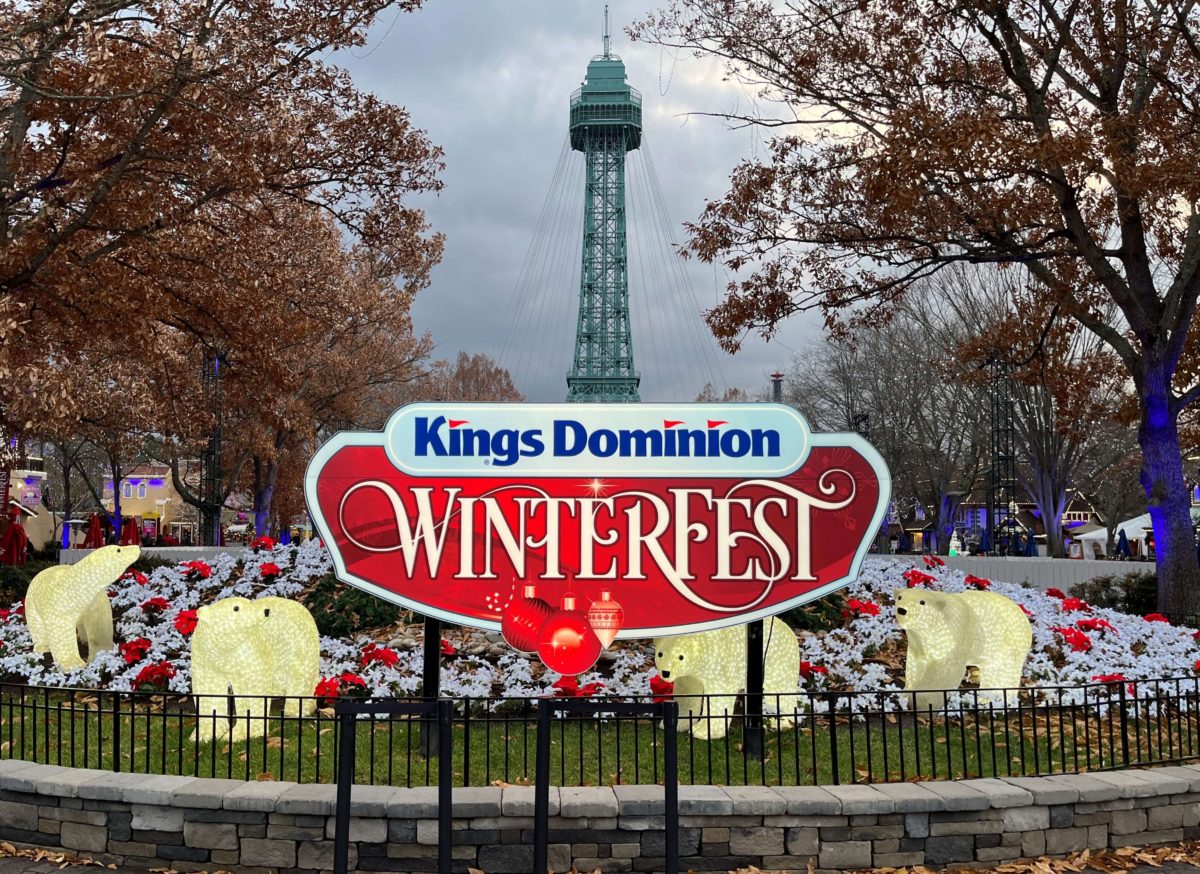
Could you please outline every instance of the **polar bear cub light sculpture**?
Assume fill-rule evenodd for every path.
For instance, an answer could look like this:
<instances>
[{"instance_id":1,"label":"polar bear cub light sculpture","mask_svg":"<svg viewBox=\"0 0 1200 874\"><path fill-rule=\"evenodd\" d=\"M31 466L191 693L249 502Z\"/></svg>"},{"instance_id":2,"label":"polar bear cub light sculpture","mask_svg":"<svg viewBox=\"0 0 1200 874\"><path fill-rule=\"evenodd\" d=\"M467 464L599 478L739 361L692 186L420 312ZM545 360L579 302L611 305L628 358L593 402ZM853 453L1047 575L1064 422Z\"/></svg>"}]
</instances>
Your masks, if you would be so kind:
<instances>
[{"instance_id":1,"label":"polar bear cub light sculpture","mask_svg":"<svg viewBox=\"0 0 1200 874\"><path fill-rule=\"evenodd\" d=\"M107 590L141 554L137 545L125 546L110 545L95 549L75 564L47 568L36 575L29 585L25 601L25 612L35 654L49 651L60 669L67 672L86 665L79 652L78 638L82 637L87 641L89 663L100 652L113 648L113 620Z\"/></svg>"},{"instance_id":2,"label":"polar bear cub light sculpture","mask_svg":"<svg viewBox=\"0 0 1200 874\"><path fill-rule=\"evenodd\" d=\"M194 738L202 742L224 737L232 728L227 708L227 695L246 696L237 698L232 731L234 740L266 734L268 708L272 698L286 696L285 716L311 715L316 705L312 697L319 679L319 633L310 612L300 603L283 598L269 597L252 601L235 596L199 608L192 643L192 693L197 696L198 727Z\"/></svg>"},{"instance_id":3,"label":"polar bear cub light sculpture","mask_svg":"<svg viewBox=\"0 0 1200 874\"><path fill-rule=\"evenodd\" d=\"M993 592L969 591L954 594L922 589L899 589L894 594L898 623L907 635L908 651L905 669L905 692L916 692L915 701L917 710L941 709L944 703L941 691L959 689L968 666L979 668L980 689L1019 689L1024 664L1032 644L1032 631L1026 615L1014 601Z\"/></svg>"},{"instance_id":4,"label":"polar bear cub light sculpture","mask_svg":"<svg viewBox=\"0 0 1200 874\"><path fill-rule=\"evenodd\" d=\"M738 694L745 689L747 659L747 626L742 625L719 630L655 639L655 663L661 676L675 684L673 694L680 707L680 731L690 729L694 738L713 739L723 737ZM764 692L767 696L787 695L779 700L782 710L794 708L799 680L799 645L792 629L776 617L764 623L764 649L765 655ZM774 701L768 696L764 701L764 710L769 710ZM792 725L792 720L780 717L781 726Z\"/></svg>"}]
</instances>

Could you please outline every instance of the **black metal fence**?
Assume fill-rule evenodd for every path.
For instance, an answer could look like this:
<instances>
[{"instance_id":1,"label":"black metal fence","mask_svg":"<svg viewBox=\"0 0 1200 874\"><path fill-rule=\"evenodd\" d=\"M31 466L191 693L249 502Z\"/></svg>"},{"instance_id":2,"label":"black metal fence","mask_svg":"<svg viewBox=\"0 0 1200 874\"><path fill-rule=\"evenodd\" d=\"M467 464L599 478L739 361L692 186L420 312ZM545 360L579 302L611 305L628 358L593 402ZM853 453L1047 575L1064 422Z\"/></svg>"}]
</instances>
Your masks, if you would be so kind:
<instances>
[{"instance_id":1,"label":"black metal fence","mask_svg":"<svg viewBox=\"0 0 1200 874\"><path fill-rule=\"evenodd\" d=\"M743 745L744 714L730 699L676 696L680 716L676 763L681 783L802 785L1053 774L1200 760L1200 678L1194 677L988 692L979 690L939 693L930 702L896 692L824 692L763 696L768 723L761 760ZM345 723L355 731L354 781L405 786L438 784L438 758L425 754L420 717L367 708L348 723L313 699L218 698L201 700L189 695L54 689L0 684L0 757L119 771L313 782L337 782L339 740ZM558 785L660 783L666 768L666 729L643 709L616 708L617 699L595 698L615 706L587 714L562 712L541 729L551 737L549 772ZM536 698L455 699L448 755L454 785L533 782L538 727ZM649 705L650 698L618 700Z\"/></svg>"}]
</instances>

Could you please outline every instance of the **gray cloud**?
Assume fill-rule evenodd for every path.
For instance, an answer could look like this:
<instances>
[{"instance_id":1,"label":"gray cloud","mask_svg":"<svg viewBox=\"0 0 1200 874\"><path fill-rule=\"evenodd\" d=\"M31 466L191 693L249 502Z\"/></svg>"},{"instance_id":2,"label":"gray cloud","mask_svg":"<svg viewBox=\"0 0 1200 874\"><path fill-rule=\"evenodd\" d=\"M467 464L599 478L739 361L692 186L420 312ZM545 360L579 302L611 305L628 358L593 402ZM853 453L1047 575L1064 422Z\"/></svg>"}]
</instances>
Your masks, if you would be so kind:
<instances>
[{"instance_id":1,"label":"gray cloud","mask_svg":"<svg viewBox=\"0 0 1200 874\"><path fill-rule=\"evenodd\" d=\"M582 82L588 60L599 51L603 2L592 0L432 0L412 15L384 15L364 48L336 57L361 86L409 109L414 121L446 150L445 192L423 202L433 227L447 235L446 254L413 310L417 326L434 334L440 358L465 350L491 354L512 371L520 389L533 400L562 401L574 337L580 252L578 248L583 192L577 184L558 206L556 227L542 240L550 249L532 283L517 285L566 136L568 95ZM648 224L644 156L629 156L631 290L635 354L645 400L692 400L706 381L758 390L768 374L820 333L819 318L794 318L770 345L752 338L735 357L718 350L698 312L717 302L726 278L724 271L688 260L681 265L690 296L664 280L678 256L663 252ZM675 240L683 239L682 222L696 218L706 200L722 195L735 162L754 153L758 134L687 114L728 109L748 99L710 62L672 55L655 47L629 43L619 27L655 7L652 2L611 2L614 29L613 51L625 60L630 83L643 92L645 132ZM582 180L582 156L575 152L569 167L571 180Z\"/></svg>"}]
</instances>

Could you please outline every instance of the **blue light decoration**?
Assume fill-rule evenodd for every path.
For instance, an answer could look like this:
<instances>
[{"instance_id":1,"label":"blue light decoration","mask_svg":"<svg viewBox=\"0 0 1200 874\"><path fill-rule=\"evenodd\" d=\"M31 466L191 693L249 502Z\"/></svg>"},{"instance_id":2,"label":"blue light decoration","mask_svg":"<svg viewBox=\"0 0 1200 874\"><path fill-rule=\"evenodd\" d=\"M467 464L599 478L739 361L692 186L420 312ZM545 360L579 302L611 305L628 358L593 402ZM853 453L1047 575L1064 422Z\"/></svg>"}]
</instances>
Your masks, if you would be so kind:
<instances>
[{"instance_id":1,"label":"blue light decoration","mask_svg":"<svg viewBox=\"0 0 1200 874\"><path fill-rule=\"evenodd\" d=\"M29 476L24 478L24 484L28 486L34 485L37 481L36 477Z\"/></svg>"},{"instance_id":2,"label":"blue light decoration","mask_svg":"<svg viewBox=\"0 0 1200 874\"><path fill-rule=\"evenodd\" d=\"M141 478L133 478L131 477L126 480L132 485L137 486L142 482Z\"/></svg>"},{"instance_id":3,"label":"blue light decoration","mask_svg":"<svg viewBox=\"0 0 1200 874\"><path fill-rule=\"evenodd\" d=\"M61 544L63 549L67 549L70 548L70 526L64 521L62 532Z\"/></svg>"},{"instance_id":4,"label":"blue light decoration","mask_svg":"<svg viewBox=\"0 0 1200 874\"><path fill-rule=\"evenodd\" d=\"M148 481L149 486L156 488L160 488L164 487L165 483L162 478L150 478Z\"/></svg>"},{"instance_id":5,"label":"blue light decoration","mask_svg":"<svg viewBox=\"0 0 1200 874\"><path fill-rule=\"evenodd\" d=\"M282 545L289 545L291 541L290 529L285 527L282 530L280 535L279 542Z\"/></svg>"}]
</instances>

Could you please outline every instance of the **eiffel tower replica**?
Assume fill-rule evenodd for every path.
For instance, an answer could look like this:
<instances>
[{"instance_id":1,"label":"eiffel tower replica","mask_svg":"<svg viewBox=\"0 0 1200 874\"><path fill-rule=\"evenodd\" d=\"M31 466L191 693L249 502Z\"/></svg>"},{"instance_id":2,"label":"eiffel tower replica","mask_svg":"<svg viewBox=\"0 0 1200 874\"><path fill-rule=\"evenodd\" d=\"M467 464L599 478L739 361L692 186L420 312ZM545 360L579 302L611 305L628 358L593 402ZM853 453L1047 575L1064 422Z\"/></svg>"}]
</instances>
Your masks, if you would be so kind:
<instances>
[{"instance_id":1,"label":"eiffel tower replica","mask_svg":"<svg viewBox=\"0 0 1200 874\"><path fill-rule=\"evenodd\" d=\"M606 5L602 53L589 62L584 83L570 98L570 140L572 149L586 155L585 197L581 281L574 362L567 378L569 402L638 402L640 377L634 367L629 306L625 189L625 153L640 147L642 127L641 93L627 85L624 62L611 53L608 12Z\"/></svg>"}]
</instances>

